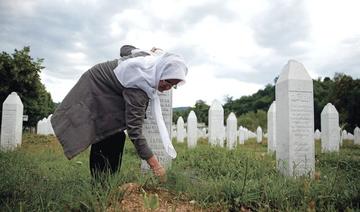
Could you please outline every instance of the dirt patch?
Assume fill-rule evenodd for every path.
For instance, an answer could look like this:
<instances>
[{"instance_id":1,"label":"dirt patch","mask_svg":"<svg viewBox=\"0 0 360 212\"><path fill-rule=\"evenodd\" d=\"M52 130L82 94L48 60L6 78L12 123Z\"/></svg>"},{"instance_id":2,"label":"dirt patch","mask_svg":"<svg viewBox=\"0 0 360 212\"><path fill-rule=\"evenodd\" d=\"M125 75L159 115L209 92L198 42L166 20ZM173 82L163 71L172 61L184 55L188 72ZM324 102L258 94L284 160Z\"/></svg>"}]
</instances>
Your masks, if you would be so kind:
<instances>
[{"instance_id":1,"label":"dirt patch","mask_svg":"<svg viewBox=\"0 0 360 212\"><path fill-rule=\"evenodd\" d=\"M107 210L108 212L119 211L178 211L216 211L220 211L220 209L210 208L202 208L193 200L189 200L184 196L178 195L173 193L166 189L162 188L155 188L147 189L142 187L138 184L134 183L128 183L119 187L119 191L123 194L122 198L117 204L113 204L109 206Z\"/></svg>"}]
</instances>

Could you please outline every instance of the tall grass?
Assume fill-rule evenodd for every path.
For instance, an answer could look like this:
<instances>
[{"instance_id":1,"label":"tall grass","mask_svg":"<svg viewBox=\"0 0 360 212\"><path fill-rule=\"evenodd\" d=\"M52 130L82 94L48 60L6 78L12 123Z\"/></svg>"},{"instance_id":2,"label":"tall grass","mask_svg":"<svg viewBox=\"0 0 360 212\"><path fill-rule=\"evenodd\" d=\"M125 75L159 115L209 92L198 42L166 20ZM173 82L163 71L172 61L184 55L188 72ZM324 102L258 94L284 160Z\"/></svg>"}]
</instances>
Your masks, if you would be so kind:
<instances>
[{"instance_id":1,"label":"tall grass","mask_svg":"<svg viewBox=\"0 0 360 212\"><path fill-rule=\"evenodd\" d=\"M280 175L276 170L275 156L266 154L266 144L258 144L252 140L230 151L224 148L212 147L207 144L206 140L201 140L196 148L187 150L186 143L174 144L179 154L168 171L168 182L160 185L152 177L139 173L140 161L131 142L126 142L125 151L121 171L117 174L108 178L103 184L91 182L88 164L89 151L86 151L70 161L66 159L59 144L54 137L25 134L22 147L13 152L0 152L0 211L62 211L66 210L85 211L99 211L104 210L110 205L115 205L124 197L118 187L127 182L135 182L149 187L162 186L182 196L186 196L204 207L208 207L216 205L235 211L245 208L256 210L266 210L293 211L316 210L331 211L351 209L360 210L360 148L346 141L340 153L324 154L320 153L320 145L316 143L316 177L312 179L306 178L300 178L294 179Z\"/></svg>"}]
</instances>

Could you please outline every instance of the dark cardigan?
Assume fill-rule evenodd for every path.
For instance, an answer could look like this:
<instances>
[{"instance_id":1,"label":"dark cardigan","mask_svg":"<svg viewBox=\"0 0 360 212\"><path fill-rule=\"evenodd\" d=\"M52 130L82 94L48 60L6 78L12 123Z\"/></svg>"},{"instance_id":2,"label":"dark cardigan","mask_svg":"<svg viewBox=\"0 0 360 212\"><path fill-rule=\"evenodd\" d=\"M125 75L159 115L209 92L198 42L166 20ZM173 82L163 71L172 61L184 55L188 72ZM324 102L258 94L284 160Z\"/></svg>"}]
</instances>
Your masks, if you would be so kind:
<instances>
[{"instance_id":1,"label":"dark cardigan","mask_svg":"<svg viewBox=\"0 0 360 212\"><path fill-rule=\"evenodd\" d=\"M113 60L96 65L82 75L80 79L67 95L52 116L51 121L55 133L63 148L65 156L69 159L71 159L84 150L90 145L96 143L113 134L126 129L129 137L134 144L137 151L140 157L145 160L149 158L153 155L142 132L142 127L146 110L149 100L145 92L139 89L123 87L117 79L113 71L118 66L118 60Z\"/></svg>"}]
</instances>

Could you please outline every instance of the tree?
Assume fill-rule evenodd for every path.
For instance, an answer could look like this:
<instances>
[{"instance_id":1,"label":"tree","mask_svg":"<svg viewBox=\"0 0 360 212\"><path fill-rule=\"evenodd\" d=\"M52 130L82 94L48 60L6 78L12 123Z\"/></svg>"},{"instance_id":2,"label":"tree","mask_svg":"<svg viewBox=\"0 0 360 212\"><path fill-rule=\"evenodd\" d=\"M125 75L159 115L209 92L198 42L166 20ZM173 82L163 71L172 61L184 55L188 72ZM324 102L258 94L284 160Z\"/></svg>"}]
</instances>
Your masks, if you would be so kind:
<instances>
[{"instance_id":1,"label":"tree","mask_svg":"<svg viewBox=\"0 0 360 212\"><path fill-rule=\"evenodd\" d=\"M24 114L29 116L28 122L24 122L24 126L35 126L39 120L47 116L54 111L55 107L49 92L47 92L45 86L41 83L39 74L44 67L42 65L43 59L38 59L34 60L30 55L30 47L24 47L21 51L15 49L15 52L11 55L5 52L0 53L0 93L1 111L2 109L2 104L9 94L14 91L18 93L24 105Z\"/></svg>"},{"instance_id":2,"label":"tree","mask_svg":"<svg viewBox=\"0 0 360 212\"><path fill-rule=\"evenodd\" d=\"M237 118L238 122L238 126L242 126L254 132L255 132L258 126L259 126L263 129L264 133L266 128L267 130L267 112L266 112L263 110L259 110L255 112L251 111L245 114L244 114Z\"/></svg>"},{"instance_id":3,"label":"tree","mask_svg":"<svg viewBox=\"0 0 360 212\"><path fill-rule=\"evenodd\" d=\"M205 101L201 100L197 100L195 106L195 108L193 109L197 117L198 122L201 123L201 122L206 124L207 126L208 122L208 113L210 106L205 103Z\"/></svg>"}]
</instances>

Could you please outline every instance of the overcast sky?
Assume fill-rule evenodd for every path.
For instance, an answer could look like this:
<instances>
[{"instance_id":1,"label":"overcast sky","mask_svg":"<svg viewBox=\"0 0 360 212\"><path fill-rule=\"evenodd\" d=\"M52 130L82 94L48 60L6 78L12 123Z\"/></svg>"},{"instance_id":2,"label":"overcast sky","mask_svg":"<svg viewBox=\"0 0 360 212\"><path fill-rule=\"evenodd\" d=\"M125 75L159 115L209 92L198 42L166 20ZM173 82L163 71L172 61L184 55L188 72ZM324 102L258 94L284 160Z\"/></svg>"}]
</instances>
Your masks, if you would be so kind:
<instances>
[{"instance_id":1,"label":"overcast sky","mask_svg":"<svg viewBox=\"0 0 360 212\"><path fill-rule=\"evenodd\" d=\"M313 78L329 76L333 77L335 72L342 72L356 78L360 78L360 0L209 0L144 0L140 1L122 0L107 1L103 0L0 0L0 50L13 53L15 48L20 50L25 46L31 46L31 55L35 58L44 58L44 69L41 75L42 81L50 92L54 101L60 102L85 71L97 63L118 58L120 45L131 44L148 51L154 46L182 55L188 64L189 70L186 84L174 91L173 106L193 106L196 100L203 99L210 105L214 98L223 101L226 95L238 98L244 95L250 95L273 81L290 58L302 63Z\"/></svg>"}]
</instances>

